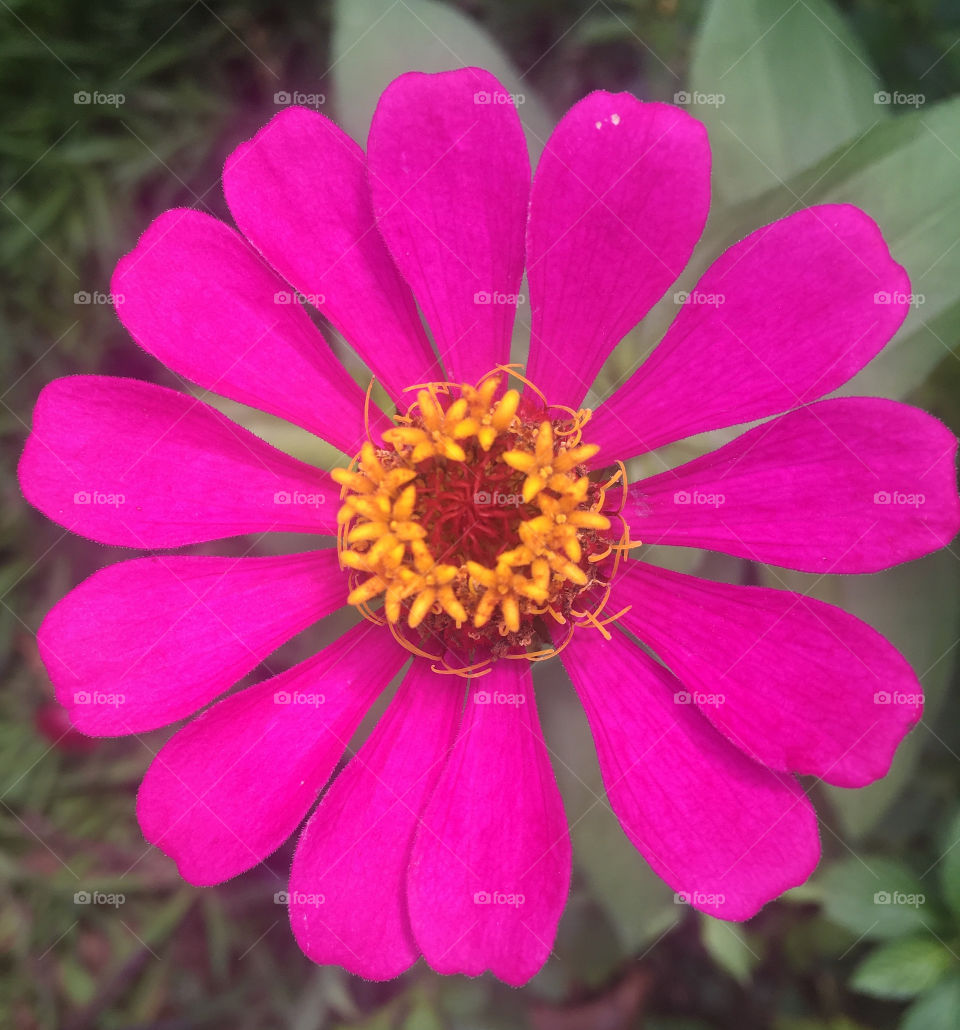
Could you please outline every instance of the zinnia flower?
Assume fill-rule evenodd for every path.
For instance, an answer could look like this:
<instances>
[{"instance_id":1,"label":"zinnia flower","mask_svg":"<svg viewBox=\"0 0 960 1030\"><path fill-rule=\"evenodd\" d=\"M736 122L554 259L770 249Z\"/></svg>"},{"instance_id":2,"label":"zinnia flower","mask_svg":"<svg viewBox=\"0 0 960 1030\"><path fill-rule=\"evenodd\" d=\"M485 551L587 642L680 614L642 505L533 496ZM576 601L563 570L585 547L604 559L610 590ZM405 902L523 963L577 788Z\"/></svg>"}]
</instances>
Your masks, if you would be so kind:
<instances>
[{"instance_id":1,"label":"zinnia flower","mask_svg":"<svg viewBox=\"0 0 960 1030\"><path fill-rule=\"evenodd\" d=\"M797 774L852 788L884 776L898 743L921 715L921 685L903 657L873 629L838 608L787 590L710 582L645 563L636 542L702 548L811 573L871 573L944 547L958 530L954 435L927 413L884 398L826 398L876 355L905 318L911 286L869 216L847 204L808 208L758 230L722 254L680 306L674 323L641 368L592 412L581 405L605 358L683 271L708 214L710 154L704 127L681 110L624 94L592 93L567 112L548 141L532 182L523 131L510 96L484 70L402 75L381 96L366 152L323 115L287 108L227 159L223 187L239 232L194 209L163 213L118 266L112 285L120 318L137 342L181 377L304 427L356 459L330 474L282 454L196 398L150 383L96 375L60 378L42 391L18 474L27 499L60 525L102 543L154 551L274 530L336 537L337 546L280 557L152 556L105 567L53 608L38 633L44 662L76 727L93 736L136 735L190 716L226 692L286 640L348 603L368 616L313 658L216 702L169 738L146 774L136 806L143 831L194 884L217 884L257 865L291 836L323 793L297 844L288 892L292 930L307 956L373 979L394 977L423 956L432 968L525 983L548 957L568 891L572 862L567 823L538 719L530 665L558 653L588 713L610 804L628 837L658 874L702 912L738 921L809 876L820 856L816 816ZM711 453L628 486L623 462L703 431L767 419ZM299 297L306 296L351 344L398 407L390 420L336 361ZM367 710L406 664L401 685L363 747L330 779ZM516 315L531 341L524 368L508 364ZM526 268L530 325L520 283Z\"/></svg>"}]
</instances>

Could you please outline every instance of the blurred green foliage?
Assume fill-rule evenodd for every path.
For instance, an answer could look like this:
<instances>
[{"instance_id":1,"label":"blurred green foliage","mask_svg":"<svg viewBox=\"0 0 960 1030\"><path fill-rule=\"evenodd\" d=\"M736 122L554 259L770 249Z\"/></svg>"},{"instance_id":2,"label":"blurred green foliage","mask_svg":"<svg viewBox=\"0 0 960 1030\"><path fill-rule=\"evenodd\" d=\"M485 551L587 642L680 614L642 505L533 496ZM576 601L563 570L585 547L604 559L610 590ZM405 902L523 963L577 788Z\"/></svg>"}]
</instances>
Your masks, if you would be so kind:
<instances>
[{"instance_id":1,"label":"blurred green foliage","mask_svg":"<svg viewBox=\"0 0 960 1030\"><path fill-rule=\"evenodd\" d=\"M489 980L439 979L421 966L392 984L370 984L310 963L297 951L273 894L284 887L290 847L236 882L205 892L182 885L171 862L144 844L132 813L135 787L166 733L90 744L73 736L54 705L32 635L49 605L96 566L121 557L69 537L25 508L12 475L37 390L56 375L90 370L177 383L124 337L109 305L81 299L108 290L112 267L156 213L178 203L226 216L218 180L225 154L274 113L276 91L324 92L328 111L363 139L375 97L399 71L485 63L528 98L521 111L534 153L563 109L591 89L629 90L644 98L684 103L709 126L716 156L715 209L686 281L734 239L796 207L823 202L860 203L875 217L923 298L885 356L863 374L854 389L916 400L960 430L960 8L949 0L612 0L593 4L576 0L343 0L338 5L97 0L80 6L45 0L0 2L0 254L5 280L0 306L0 416L4 469L0 530L0 842L0 1025L14 1027L406 1028L477 1027L813 1030L952 1030L960 1025L960 740L955 665L960 581L952 552L864 579L820 581L687 554L705 576L759 580L813 592L853 610L885 632L912 660L930 695L925 721L910 737L887 780L859 793L810 785L823 819L824 860L815 878L741 927L681 909L626 842L606 805L585 721L564 682L544 683L542 715L574 831L576 877L552 961L530 987L518 993ZM622 378L655 342L675 308L667 301L619 349L605 368L601 391ZM266 436L281 430L236 407L229 413ZM877 103L877 93L924 94L920 104ZM284 444L318 461L312 444L283 437ZM312 641L289 644L281 657L295 662ZM683 99L696 93L725 96L722 104ZM719 440L685 443L684 457ZM678 554L650 554L649 559L679 565ZM84 902L96 890L112 902ZM113 102L83 102L97 92Z\"/></svg>"}]
</instances>

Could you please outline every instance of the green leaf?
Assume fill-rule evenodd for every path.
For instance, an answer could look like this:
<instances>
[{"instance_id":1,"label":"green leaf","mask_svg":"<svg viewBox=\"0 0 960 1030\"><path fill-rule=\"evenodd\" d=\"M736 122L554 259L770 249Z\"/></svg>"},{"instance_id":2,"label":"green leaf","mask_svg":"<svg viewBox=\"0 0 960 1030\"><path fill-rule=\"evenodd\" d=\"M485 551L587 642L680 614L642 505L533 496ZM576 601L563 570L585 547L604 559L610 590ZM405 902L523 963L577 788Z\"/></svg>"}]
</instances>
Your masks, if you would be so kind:
<instances>
[{"instance_id":1,"label":"green leaf","mask_svg":"<svg viewBox=\"0 0 960 1030\"><path fill-rule=\"evenodd\" d=\"M909 937L883 945L870 953L857 968L850 982L851 989L879 998L906 999L912 998L928 989L940 980L954 962L949 952L935 937Z\"/></svg>"},{"instance_id":2,"label":"green leaf","mask_svg":"<svg viewBox=\"0 0 960 1030\"><path fill-rule=\"evenodd\" d=\"M444 1030L444 1024L433 1000L427 996L423 996L416 999L402 1024L403 1030Z\"/></svg>"},{"instance_id":3,"label":"green leaf","mask_svg":"<svg viewBox=\"0 0 960 1030\"><path fill-rule=\"evenodd\" d=\"M202 894L200 900L206 935L206 946L212 976L220 983L227 983L230 957L230 923L224 908L222 897L214 892Z\"/></svg>"},{"instance_id":4,"label":"green leaf","mask_svg":"<svg viewBox=\"0 0 960 1030\"><path fill-rule=\"evenodd\" d=\"M742 925L728 922L700 914L701 938L705 948L715 963L742 984L748 983L755 967L761 959L756 949L757 942L749 939Z\"/></svg>"},{"instance_id":5,"label":"green leaf","mask_svg":"<svg viewBox=\"0 0 960 1030\"><path fill-rule=\"evenodd\" d=\"M880 573L870 575L821 577L772 568L761 569L765 585L795 590L843 608L873 626L904 654L922 681L925 695L924 722L934 724L947 696L955 663L956 624L960 615L960 586L956 574L956 559L945 550ZM863 788L852 790L826 785L822 787L847 839L858 840L871 830L911 778L929 732L921 725L913 730L899 746L888 776Z\"/></svg>"},{"instance_id":6,"label":"green leaf","mask_svg":"<svg viewBox=\"0 0 960 1030\"><path fill-rule=\"evenodd\" d=\"M674 293L691 290L705 270L725 249L759 227L815 204L849 203L860 207L878 223L893 256L909 274L914 301L900 330L877 357L839 392L851 395L872 395L903 399L923 383L938 364L956 349L960 336L960 204L956 162L960 153L960 97L880 123L783 185L733 208L714 208L706 231L686 271L608 362L600 374L622 380L657 343L677 314Z\"/></svg>"},{"instance_id":7,"label":"green leaf","mask_svg":"<svg viewBox=\"0 0 960 1030\"><path fill-rule=\"evenodd\" d=\"M562 1005L573 989L601 990L621 973L626 955L619 935L613 927L605 909L586 886L575 882L563 911L552 951L551 960L537 976L531 985L538 997Z\"/></svg>"},{"instance_id":8,"label":"green leaf","mask_svg":"<svg viewBox=\"0 0 960 1030\"><path fill-rule=\"evenodd\" d=\"M869 1030L863 1024L841 1015L827 1021L816 1018L799 1017L788 1015L782 1015L775 1019L773 1026L774 1030Z\"/></svg>"},{"instance_id":9,"label":"green leaf","mask_svg":"<svg viewBox=\"0 0 960 1030\"><path fill-rule=\"evenodd\" d=\"M938 873L943 898L955 916L960 917L960 812L959 810L949 824L941 842L943 858L939 866Z\"/></svg>"},{"instance_id":10,"label":"green leaf","mask_svg":"<svg viewBox=\"0 0 960 1030\"><path fill-rule=\"evenodd\" d=\"M859 44L828 0L715 0L708 7L696 38L690 72L689 106L693 114L707 124L714 158L713 181L717 196L724 202L738 202L788 179L887 116L890 106L874 102L879 83Z\"/></svg>"},{"instance_id":11,"label":"green leaf","mask_svg":"<svg viewBox=\"0 0 960 1030\"><path fill-rule=\"evenodd\" d=\"M907 1010L898 1030L955 1030L960 1024L960 976L955 975L941 981L910 1006Z\"/></svg>"},{"instance_id":12,"label":"green leaf","mask_svg":"<svg viewBox=\"0 0 960 1030\"><path fill-rule=\"evenodd\" d=\"M150 1024L158 1019L168 998L171 975L171 961L168 954L163 954L158 961L150 962L137 979L131 992L129 1006L127 1012L132 1022L137 1025Z\"/></svg>"},{"instance_id":13,"label":"green leaf","mask_svg":"<svg viewBox=\"0 0 960 1030\"><path fill-rule=\"evenodd\" d=\"M429 0L336 0L331 51L336 107L342 126L364 146L379 95L392 79L408 71L438 72L468 66L482 67L497 76L506 90L517 97L517 109L525 129L531 155L538 155L555 122L496 45L478 23L449 5Z\"/></svg>"},{"instance_id":14,"label":"green leaf","mask_svg":"<svg viewBox=\"0 0 960 1030\"><path fill-rule=\"evenodd\" d=\"M332 1016L336 1015L350 1020L349 1025L357 1030L361 1027L371 1030L375 1027L392 1028L396 1026L394 1013L402 995L371 1015L369 1022L355 1023L360 1013L346 985L347 975L345 971L335 966L321 966L308 976L296 1000L289 1025L289 1030L318 1030L330 1026L343 1027L347 1024L332 1022Z\"/></svg>"},{"instance_id":15,"label":"green leaf","mask_svg":"<svg viewBox=\"0 0 960 1030\"><path fill-rule=\"evenodd\" d=\"M96 982L88 971L80 964L80 960L73 955L69 955L61 961L59 971L63 988L72 1003L79 1008L89 1004L92 1000L96 993Z\"/></svg>"},{"instance_id":16,"label":"green leaf","mask_svg":"<svg viewBox=\"0 0 960 1030\"><path fill-rule=\"evenodd\" d=\"M592 738L581 706L572 688L558 673L537 696L543 698L541 718L570 824L575 863L589 886L592 894L617 932L624 951L630 954L645 946L675 923L687 910L674 904L673 892L650 868L624 834L606 799Z\"/></svg>"},{"instance_id":17,"label":"green leaf","mask_svg":"<svg viewBox=\"0 0 960 1030\"><path fill-rule=\"evenodd\" d=\"M815 881L820 890L824 914L828 919L859 937L874 939L887 939L899 937L921 930L929 920L926 889L909 869L898 862L882 857L864 856L845 859L831 866Z\"/></svg>"},{"instance_id":18,"label":"green leaf","mask_svg":"<svg viewBox=\"0 0 960 1030\"><path fill-rule=\"evenodd\" d=\"M146 921L138 932L144 946L148 948L157 948L177 930L189 912L197 898L197 892L186 885L172 895L160 909Z\"/></svg>"},{"instance_id":19,"label":"green leaf","mask_svg":"<svg viewBox=\"0 0 960 1030\"><path fill-rule=\"evenodd\" d=\"M782 188L729 216L735 221L761 225L797 209L819 203L850 203L859 206L877 221L895 259L908 271L915 300L903 326L881 354L841 391L851 395L878 395L901 399L921 384L960 339L960 248L955 245L960 232L960 191L956 174L960 148L960 97L952 100L893 119L870 130L851 146L842 148ZM742 235L742 229L733 229L733 239Z\"/></svg>"}]
</instances>

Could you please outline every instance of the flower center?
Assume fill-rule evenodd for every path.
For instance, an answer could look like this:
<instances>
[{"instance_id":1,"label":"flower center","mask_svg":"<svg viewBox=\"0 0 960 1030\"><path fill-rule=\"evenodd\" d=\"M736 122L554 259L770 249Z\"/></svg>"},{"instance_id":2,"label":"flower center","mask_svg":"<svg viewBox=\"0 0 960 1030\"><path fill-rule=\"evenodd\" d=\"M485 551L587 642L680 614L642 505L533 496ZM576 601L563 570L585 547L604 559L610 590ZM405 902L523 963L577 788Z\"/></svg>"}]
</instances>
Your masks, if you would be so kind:
<instances>
[{"instance_id":1,"label":"flower center","mask_svg":"<svg viewBox=\"0 0 960 1030\"><path fill-rule=\"evenodd\" d=\"M366 442L351 467L331 473L342 488L338 541L341 565L353 571L349 601L377 622L385 619L398 639L415 652L441 661L447 671L469 672L497 657L537 658L549 652L530 648L551 638L537 622L544 614L563 624L580 615L599 626L595 616L575 610L576 597L592 587L606 585L597 564L616 547L606 538L611 522L603 512L605 491L618 477L604 483L591 478L585 464L600 448L580 440L591 412L560 409L570 415L552 419L553 408L505 387L504 375L494 372L477 385L432 383L418 389L416 401L383 436L385 448ZM369 609L369 602L383 596L382 620ZM405 631L415 631L420 640L415 645ZM463 665L451 669L447 654Z\"/></svg>"}]
</instances>

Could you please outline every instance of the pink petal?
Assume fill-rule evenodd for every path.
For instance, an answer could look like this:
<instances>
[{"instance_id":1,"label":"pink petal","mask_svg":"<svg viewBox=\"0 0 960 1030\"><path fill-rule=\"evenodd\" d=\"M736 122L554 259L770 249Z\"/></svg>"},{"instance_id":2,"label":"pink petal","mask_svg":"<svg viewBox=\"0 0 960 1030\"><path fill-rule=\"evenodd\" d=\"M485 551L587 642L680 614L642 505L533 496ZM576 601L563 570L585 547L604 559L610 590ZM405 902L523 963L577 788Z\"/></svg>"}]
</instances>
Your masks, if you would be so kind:
<instances>
[{"instance_id":1,"label":"pink petal","mask_svg":"<svg viewBox=\"0 0 960 1030\"><path fill-rule=\"evenodd\" d=\"M941 422L917 408L885 399L849 398L821 401L754 428L723 447L678 468L632 485L624 512L633 538L649 543L705 548L808 572L827 573L872 573L948 545L960 528L960 506L956 484L957 439Z\"/></svg>"},{"instance_id":2,"label":"pink petal","mask_svg":"<svg viewBox=\"0 0 960 1030\"><path fill-rule=\"evenodd\" d=\"M583 631L575 633L562 658L585 708L597 748L606 793L626 835L654 869L679 894L677 899L722 919L745 920L784 891L805 881L817 864L820 852L816 816L809 800L793 778L773 773L752 761L724 739L692 706L675 703L682 686L672 675L618 631L609 642Z\"/></svg>"},{"instance_id":3,"label":"pink petal","mask_svg":"<svg viewBox=\"0 0 960 1030\"><path fill-rule=\"evenodd\" d=\"M248 533L276 531L335 533L340 490L326 473L296 460L270 446L201 401L169 389L137 380L98 376L74 376L57 379L45 387L37 400L32 427L17 472L26 499L50 518L74 532L103 543L142 548L166 548Z\"/></svg>"},{"instance_id":4,"label":"pink petal","mask_svg":"<svg viewBox=\"0 0 960 1030\"><path fill-rule=\"evenodd\" d=\"M894 334L907 313L910 284L905 272L891 257L878 227L865 213L850 205L826 205L805 209L756 231L724 252L705 273L660 344L626 384L597 410L589 428L589 439L603 448L597 462L621 460L697 433L766 417L814 400L838 388L870 361Z\"/></svg>"},{"instance_id":5,"label":"pink petal","mask_svg":"<svg viewBox=\"0 0 960 1030\"><path fill-rule=\"evenodd\" d=\"M213 217L188 209L174 209L159 216L142 235L136 249L118 263L111 286L120 319L138 343L175 372L212 391L303 426L352 456L364 441L363 393L342 367L286 283L277 277L237 233ZM391 425L375 406L371 408L371 423L381 430Z\"/></svg>"},{"instance_id":6,"label":"pink petal","mask_svg":"<svg viewBox=\"0 0 960 1030\"><path fill-rule=\"evenodd\" d=\"M529 193L530 168L523 131L511 97L491 74L474 67L436 74L408 73L393 81L383 93L372 122L368 147L368 166L374 209L380 229L400 272L411 285L432 331L449 380L473 382L507 359L523 267L523 237Z\"/></svg>"},{"instance_id":7,"label":"pink petal","mask_svg":"<svg viewBox=\"0 0 960 1030\"><path fill-rule=\"evenodd\" d=\"M411 398L401 392L411 384L442 378L436 358L424 333L410 290L400 277L374 222L363 150L333 122L314 111L293 107L280 111L251 141L241 144L227 160L223 181L229 207L240 229L272 265L334 324L352 345L395 400L409 402Z\"/></svg>"},{"instance_id":8,"label":"pink petal","mask_svg":"<svg viewBox=\"0 0 960 1030\"><path fill-rule=\"evenodd\" d=\"M73 725L93 736L112 736L149 731L191 714L221 694L302 629L346 603L347 581L333 549L310 554L255 558L161 556L123 562L101 569L64 597L49 613L37 633L40 652L60 702L69 710Z\"/></svg>"},{"instance_id":9,"label":"pink petal","mask_svg":"<svg viewBox=\"0 0 960 1030\"><path fill-rule=\"evenodd\" d=\"M593 92L569 110L550 137L534 177L527 242L532 318L530 359L527 373L553 403L579 404L615 345L637 324L683 270L705 225L710 199L710 152L704 125L677 108L662 103L642 103L628 93Z\"/></svg>"},{"instance_id":10,"label":"pink petal","mask_svg":"<svg viewBox=\"0 0 960 1030\"><path fill-rule=\"evenodd\" d=\"M144 836L176 861L182 878L198 886L222 882L260 863L294 832L328 779L364 714L409 656L387 631L364 622L342 636L336 643L288 671L229 696L178 731L161 750L148 770L137 797L137 813Z\"/></svg>"},{"instance_id":11,"label":"pink petal","mask_svg":"<svg viewBox=\"0 0 960 1030\"><path fill-rule=\"evenodd\" d=\"M408 882L409 909L414 936L427 962L436 972L476 975L488 969L508 984L519 986L531 978L548 958L569 887L571 855L565 814L539 726L531 677L525 662L501 661L488 676L472 681L462 730L423 817L414 846Z\"/></svg>"},{"instance_id":12,"label":"pink petal","mask_svg":"<svg viewBox=\"0 0 960 1030\"><path fill-rule=\"evenodd\" d=\"M307 824L296 851L291 874L289 903L292 929L304 953L316 963L339 965L367 979L384 980L396 977L420 957L409 926L406 901L406 874L419 817L439 778L462 713L464 694L462 680L437 676L424 661L415 660L394 699L363 747L334 781Z\"/></svg>"},{"instance_id":13,"label":"pink petal","mask_svg":"<svg viewBox=\"0 0 960 1030\"><path fill-rule=\"evenodd\" d=\"M621 624L649 646L683 683L687 696L742 751L773 770L811 774L842 787L860 787L885 775L898 744L922 714L922 687L907 662L887 640L865 623L834 606L787 591L710 582L633 561L613 586L610 603L612 612L632 604Z\"/></svg>"}]
</instances>

